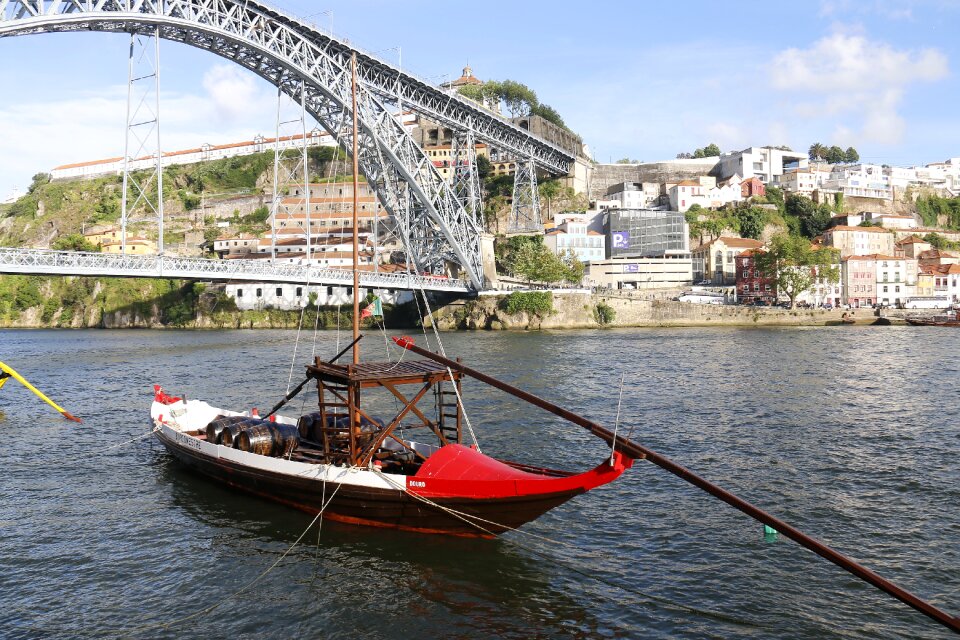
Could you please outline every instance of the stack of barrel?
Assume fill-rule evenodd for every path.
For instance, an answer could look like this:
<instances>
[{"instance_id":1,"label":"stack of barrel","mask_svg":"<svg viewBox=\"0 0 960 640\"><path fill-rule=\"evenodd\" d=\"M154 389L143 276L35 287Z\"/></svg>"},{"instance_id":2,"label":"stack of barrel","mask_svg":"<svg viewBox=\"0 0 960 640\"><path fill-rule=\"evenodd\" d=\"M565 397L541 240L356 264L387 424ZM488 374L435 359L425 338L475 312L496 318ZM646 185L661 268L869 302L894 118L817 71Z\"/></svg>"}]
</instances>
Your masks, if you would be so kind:
<instances>
[{"instance_id":1,"label":"stack of barrel","mask_svg":"<svg viewBox=\"0 0 960 640\"><path fill-rule=\"evenodd\" d=\"M256 417L238 416L220 416L207 425L206 434L208 442L266 456L279 457L289 456L299 446L299 434L296 426L277 423Z\"/></svg>"},{"instance_id":2,"label":"stack of barrel","mask_svg":"<svg viewBox=\"0 0 960 640\"><path fill-rule=\"evenodd\" d=\"M321 412L313 412L300 417L298 424L299 435L303 439L319 443L323 441L325 431L328 436L348 438L349 432L350 420L348 416L328 414L325 422ZM383 429L385 425L383 420L375 417L371 420L364 416L360 417L360 430L362 434L367 434L367 439L374 433Z\"/></svg>"}]
</instances>

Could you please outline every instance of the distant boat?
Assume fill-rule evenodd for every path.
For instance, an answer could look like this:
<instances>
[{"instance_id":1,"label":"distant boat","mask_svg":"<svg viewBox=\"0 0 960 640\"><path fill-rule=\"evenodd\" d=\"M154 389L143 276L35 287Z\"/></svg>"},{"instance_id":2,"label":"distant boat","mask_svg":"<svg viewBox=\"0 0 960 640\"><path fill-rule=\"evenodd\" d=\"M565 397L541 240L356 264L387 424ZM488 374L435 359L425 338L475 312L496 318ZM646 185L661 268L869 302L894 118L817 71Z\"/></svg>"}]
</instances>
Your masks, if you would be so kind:
<instances>
[{"instance_id":1,"label":"distant boat","mask_svg":"<svg viewBox=\"0 0 960 640\"><path fill-rule=\"evenodd\" d=\"M952 309L948 313L924 318L925 317L909 316L904 319L908 324L916 326L960 326L960 310Z\"/></svg>"}]
</instances>

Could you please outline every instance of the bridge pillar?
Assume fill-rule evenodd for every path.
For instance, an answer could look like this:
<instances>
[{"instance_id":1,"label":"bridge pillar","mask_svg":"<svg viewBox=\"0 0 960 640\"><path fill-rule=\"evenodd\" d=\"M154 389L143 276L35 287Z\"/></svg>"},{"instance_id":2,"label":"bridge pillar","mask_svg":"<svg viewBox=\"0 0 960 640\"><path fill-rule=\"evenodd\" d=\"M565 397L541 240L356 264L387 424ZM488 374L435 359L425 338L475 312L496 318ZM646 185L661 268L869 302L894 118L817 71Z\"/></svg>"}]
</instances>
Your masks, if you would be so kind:
<instances>
[{"instance_id":1,"label":"bridge pillar","mask_svg":"<svg viewBox=\"0 0 960 640\"><path fill-rule=\"evenodd\" d=\"M498 284L498 279L495 260L495 235L483 232L480 239L480 244L482 265L485 288L492 289L497 288Z\"/></svg>"},{"instance_id":2,"label":"bridge pillar","mask_svg":"<svg viewBox=\"0 0 960 640\"><path fill-rule=\"evenodd\" d=\"M535 161L531 158L524 161L517 160L516 166L512 208L507 231L509 233L531 233L542 232L543 228L537 184L536 166Z\"/></svg>"}]
</instances>

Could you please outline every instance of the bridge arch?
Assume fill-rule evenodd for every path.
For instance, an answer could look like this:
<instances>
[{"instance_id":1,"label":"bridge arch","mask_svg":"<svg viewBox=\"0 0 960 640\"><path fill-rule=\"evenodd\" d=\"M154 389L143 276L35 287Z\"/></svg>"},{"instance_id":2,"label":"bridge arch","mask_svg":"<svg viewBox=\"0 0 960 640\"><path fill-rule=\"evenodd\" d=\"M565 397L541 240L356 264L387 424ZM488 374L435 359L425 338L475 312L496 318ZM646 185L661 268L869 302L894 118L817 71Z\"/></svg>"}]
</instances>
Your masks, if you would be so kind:
<instances>
[{"instance_id":1,"label":"bridge arch","mask_svg":"<svg viewBox=\"0 0 960 640\"><path fill-rule=\"evenodd\" d=\"M0 37L56 32L85 31L122 32L152 35L157 31L161 38L204 49L247 68L299 102L302 94L308 112L349 151L353 147L352 133L342 134L352 115L350 56L356 51L312 27L253 0L0 0ZM459 265L463 275L476 290L484 288L480 243L481 223L468 214L451 189L422 150L389 111L384 100L383 64L366 54L360 54L366 64L358 97L358 158L360 169L397 225L397 232L418 269L431 269L446 261ZM446 106L435 104L420 82L397 73L395 86L403 91L405 103L449 125L473 128L480 139L493 140L505 148L527 153L543 166L558 173L568 165L569 155L509 124L467 107L463 101L445 95ZM424 95L415 100L414 91Z\"/></svg>"}]
</instances>

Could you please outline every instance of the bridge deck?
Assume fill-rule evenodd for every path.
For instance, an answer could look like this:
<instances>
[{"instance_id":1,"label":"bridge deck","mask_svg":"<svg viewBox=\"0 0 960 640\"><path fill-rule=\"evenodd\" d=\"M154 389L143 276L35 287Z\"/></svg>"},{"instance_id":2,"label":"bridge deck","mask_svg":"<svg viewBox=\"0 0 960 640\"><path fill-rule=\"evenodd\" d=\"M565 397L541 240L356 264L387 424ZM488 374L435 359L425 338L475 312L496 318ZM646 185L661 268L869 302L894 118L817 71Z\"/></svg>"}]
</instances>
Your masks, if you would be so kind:
<instances>
[{"instance_id":1,"label":"bridge deck","mask_svg":"<svg viewBox=\"0 0 960 640\"><path fill-rule=\"evenodd\" d=\"M160 256L138 256L81 252L15 248L0 248L0 273L34 275L57 275L160 278L213 281L234 281L352 286L352 270L328 268L289 262L272 262L261 260L225 260ZM455 292L468 292L473 290L463 280L410 274L362 272L360 276L361 286L367 288L398 289Z\"/></svg>"}]
</instances>

